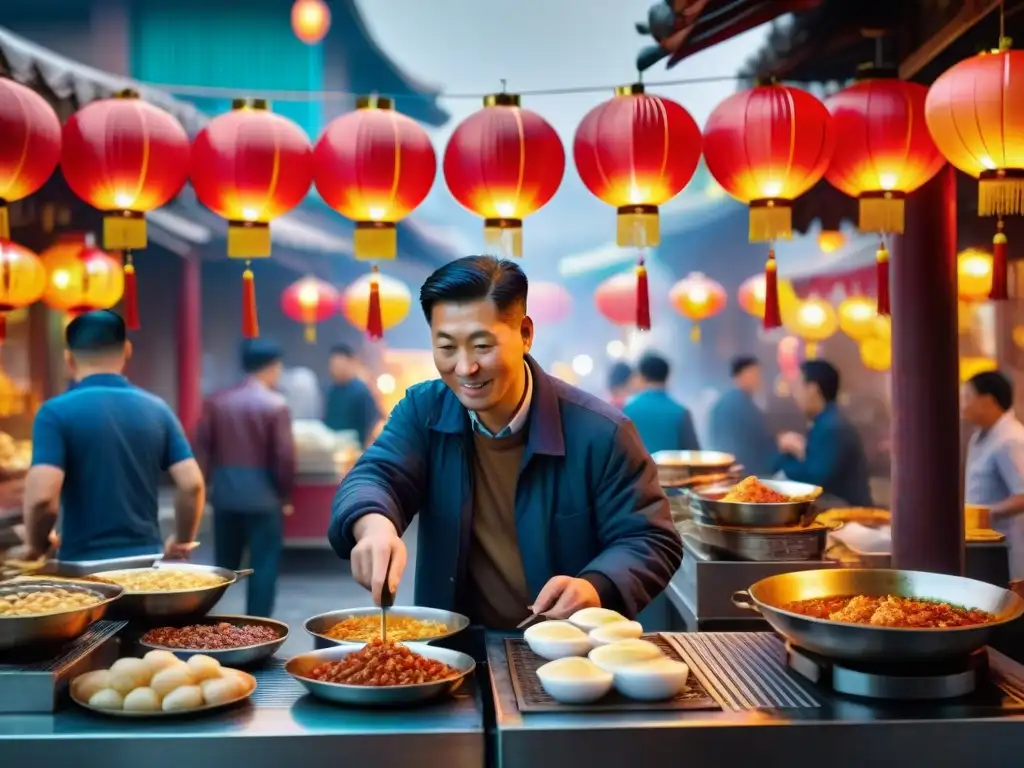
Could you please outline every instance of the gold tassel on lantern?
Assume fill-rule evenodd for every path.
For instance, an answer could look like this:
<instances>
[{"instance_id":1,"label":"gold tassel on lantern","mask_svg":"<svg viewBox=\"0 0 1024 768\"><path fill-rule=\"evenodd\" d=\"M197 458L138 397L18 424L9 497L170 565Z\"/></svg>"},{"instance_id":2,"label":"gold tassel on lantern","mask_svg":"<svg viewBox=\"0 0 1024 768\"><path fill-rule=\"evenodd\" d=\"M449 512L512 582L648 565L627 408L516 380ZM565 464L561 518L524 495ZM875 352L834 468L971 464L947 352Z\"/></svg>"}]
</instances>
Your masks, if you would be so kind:
<instances>
[{"instance_id":1,"label":"gold tassel on lantern","mask_svg":"<svg viewBox=\"0 0 1024 768\"><path fill-rule=\"evenodd\" d=\"M522 223L521 219L501 218L485 219L484 226L484 239L486 244L495 248L503 257L521 257L523 244L522 237Z\"/></svg>"},{"instance_id":2,"label":"gold tassel on lantern","mask_svg":"<svg viewBox=\"0 0 1024 768\"><path fill-rule=\"evenodd\" d=\"M0 240L10 240L10 233L9 210L5 201L0 198Z\"/></svg>"},{"instance_id":3,"label":"gold tassel on lantern","mask_svg":"<svg viewBox=\"0 0 1024 768\"><path fill-rule=\"evenodd\" d=\"M382 221L359 221L355 223L353 242L353 252L356 259L361 260L394 259L397 255L397 231L395 223Z\"/></svg>"},{"instance_id":4,"label":"gold tassel on lantern","mask_svg":"<svg viewBox=\"0 0 1024 768\"><path fill-rule=\"evenodd\" d=\"M753 200L749 205L749 242L772 242L779 239L791 240L792 236L792 214L791 201L778 199Z\"/></svg>"},{"instance_id":5,"label":"gold tassel on lantern","mask_svg":"<svg viewBox=\"0 0 1024 768\"><path fill-rule=\"evenodd\" d=\"M622 247L654 247L660 244L659 210L657 206L651 205L631 205L617 208L617 246Z\"/></svg>"},{"instance_id":6,"label":"gold tassel on lantern","mask_svg":"<svg viewBox=\"0 0 1024 768\"><path fill-rule=\"evenodd\" d=\"M873 232L895 234L900 234L904 233L905 207L905 196L902 192L884 191L864 193L859 198L859 229L863 232Z\"/></svg>"},{"instance_id":7,"label":"gold tassel on lantern","mask_svg":"<svg viewBox=\"0 0 1024 768\"><path fill-rule=\"evenodd\" d=\"M147 247L147 227L144 213L126 210L105 213L103 220L103 238L104 248L108 250L140 250Z\"/></svg>"},{"instance_id":8,"label":"gold tassel on lantern","mask_svg":"<svg viewBox=\"0 0 1024 768\"><path fill-rule=\"evenodd\" d=\"M701 330L699 324L694 323L691 329L690 334L690 338L693 343L699 344L701 339Z\"/></svg>"},{"instance_id":9,"label":"gold tassel on lantern","mask_svg":"<svg viewBox=\"0 0 1024 768\"><path fill-rule=\"evenodd\" d=\"M985 171L980 175L978 213L982 216L998 216L1019 214L1024 213L1024 171L1017 169L998 169L990 171Z\"/></svg>"}]
</instances>

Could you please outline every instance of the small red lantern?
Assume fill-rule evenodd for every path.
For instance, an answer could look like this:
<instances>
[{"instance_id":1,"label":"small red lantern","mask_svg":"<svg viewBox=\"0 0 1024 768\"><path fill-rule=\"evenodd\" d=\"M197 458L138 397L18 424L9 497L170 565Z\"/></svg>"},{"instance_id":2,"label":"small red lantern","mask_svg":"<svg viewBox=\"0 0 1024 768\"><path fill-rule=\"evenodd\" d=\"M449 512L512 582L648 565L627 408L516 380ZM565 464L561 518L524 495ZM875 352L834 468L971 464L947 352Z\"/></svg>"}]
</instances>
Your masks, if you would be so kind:
<instances>
[{"instance_id":1,"label":"small red lantern","mask_svg":"<svg viewBox=\"0 0 1024 768\"><path fill-rule=\"evenodd\" d=\"M772 242L778 238L788 239L792 236L791 202L812 187L823 175L833 154L835 139L828 110L817 98L802 90L778 84L769 84L734 94L717 106L709 118L704 133L704 155L709 171L721 187L732 196L750 207L750 242ZM766 300L764 327L770 329L781 325L774 248L770 248L766 268Z\"/></svg>"},{"instance_id":2,"label":"small red lantern","mask_svg":"<svg viewBox=\"0 0 1024 768\"><path fill-rule=\"evenodd\" d=\"M291 23L293 31L297 38L306 44L313 45L321 42L329 30L331 21L330 9L323 0L296 0L291 9Z\"/></svg>"},{"instance_id":3,"label":"small red lantern","mask_svg":"<svg viewBox=\"0 0 1024 768\"><path fill-rule=\"evenodd\" d=\"M572 296L562 285L552 282L539 281L529 283L527 314L537 323L544 325L551 325L559 323L568 318L572 310Z\"/></svg>"},{"instance_id":4,"label":"small red lantern","mask_svg":"<svg viewBox=\"0 0 1024 768\"><path fill-rule=\"evenodd\" d=\"M574 140L574 159L581 181L596 197L616 208L618 213L617 242L619 246L652 247L660 243L658 209L682 191L693 176L700 158L702 137L696 122L684 108L673 101L645 93L641 84L617 88L615 97L590 111L579 125ZM650 311L645 256L641 250L637 267L638 315L636 322L641 331L650 329Z\"/></svg>"},{"instance_id":5,"label":"small red lantern","mask_svg":"<svg viewBox=\"0 0 1024 768\"><path fill-rule=\"evenodd\" d=\"M50 105L36 92L10 79L0 77L0 148L0 240L10 240L8 203L20 200L37 191L54 172L60 157L61 128L59 119Z\"/></svg>"},{"instance_id":6,"label":"small red lantern","mask_svg":"<svg viewBox=\"0 0 1024 768\"><path fill-rule=\"evenodd\" d=\"M125 277L120 261L96 247L91 234L67 233L60 236L57 242L39 255L47 274L46 288L41 299L50 307L73 316L90 311L112 308L120 301L125 289Z\"/></svg>"},{"instance_id":7,"label":"small red lantern","mask_svg":"<svg viewBox=\"0 0 1024 768\"><path fill-rule=\"evenodd\" d=\"M633 271L616 274L608 278L599 285L595 292L595 301L598 311L607 319L615 325L624 326L634 325L636 320L637 302L636 277Z\"/></svg>"},{"instance_id":8,"label":"small red lantern","mask_svg":"<svg viewBox=\"0 0 1024 768\"><path fill-rule=\"evenodd\" d=\"M292 210L306 197L312 181L312 150L307 136L299 126L286 118L272 113L264 99L247 100L234 100L232 111L215 117L196 137L193 144L190 178L198 199L212 211L228 220L227 250L229 258L243 259L246 263L243 275L243 336L253 338L259 335L252 259L269 257L271 253L270 221Z\"/></svg>"},{"instance_id":9,"label":"small red lantern","mask_svg":"<svg viewBox=\"0 0 1024 768\"><path fill-rule=\"evenodd\" d=\"M338 311L340 304L340 293L328 283L313 276L307 276L290 285L282 294L282 309L289 318L305 325L305 338L308 343L314 343L316 339L316 324L328 319Z\"/></svg>"},{"instance_id":10,"label":"small red lantern","mask_svg":"<svg viewBox=\"0 0 1024 768\"><path fill-rule=\"evenodd\" d=\"M691 332L691 339L695 344L701 340L700 323L720 313L727 305L727 296L724 288L718 283L699 272L693 272L675 284L670 290L669 297L676 311L694 323Z\"/></svg>"},{"instance_id":11,"label":"small red lantern","mask_svg":"<svg viewBox=\"0 0 1024 768\"><path fill-rule=\"evenodd\" d=\"M460 204L484 219L486 242L499 247L505 255L522 256L522 219L540 209L553 197L563 179L565 164L564 149L554 128L537 113L521 108L519 95L500 93L484 97L484 108L465 119L454 131L445 150L443 165L445 179L451 193Z\"/></svg>"},{"instance_id":12,"label":"small red lantern","mask_svg":"<svg viewBox=\"0 0 1024 768\"><path fill-rule=\"evenodd\" d=\"M27 306L41 298L46 286L46 271L37 255L30 250L8 240L0 240L0 343L6 338L6 314Z\"/></svg>"}]
</instances>

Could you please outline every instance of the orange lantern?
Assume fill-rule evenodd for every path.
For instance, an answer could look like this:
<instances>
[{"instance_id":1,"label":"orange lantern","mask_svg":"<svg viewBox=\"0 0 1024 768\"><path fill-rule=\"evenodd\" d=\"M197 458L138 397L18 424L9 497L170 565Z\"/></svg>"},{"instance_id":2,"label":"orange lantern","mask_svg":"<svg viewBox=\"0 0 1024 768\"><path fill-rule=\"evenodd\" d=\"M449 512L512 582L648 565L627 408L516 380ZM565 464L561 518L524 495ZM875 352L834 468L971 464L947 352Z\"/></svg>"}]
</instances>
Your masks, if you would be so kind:
<instances>
[{"instance_id":1,"label":"orange lantern","mask_svg":"<svg viewBox=\"0 0 1024 768\"><path fill-rule=\"evenodd\" d=\"M40 257L47 274L46 286L42 299L50 308L66 312L72 317L85 312L112 308L121 300L125 289L125 278L121 262L104 251L95 247L92 236L79 233L68 233L61 236L55 244L43 252Z\"/></svg>"},{"instance_id":2,"label":"orange lantern","mask_svg":"<svg viewBox=\"0 0 1024 768\"><path fill-rule=\"evenodd\" d=\"M891 366L892 355L891 344L889 340L876 337L868 337L859 342L859 355L864 366L870 370L882 372L889 370Z\"/></svg>"},{"instance_id":3,"label":"orange lantern","mask_svg":"<svg viewBox=\"0 0 1024 768\"><path fill-rule=\"evenodd\" d=\"M709 118L704 131L704 156L709 172L729 194L750 207L749 238L751 242L769 242L792 237L791 210L793 200L811 188L823 175L833 154L835 140L829 112L819 100L805 91L772 83L734 94L717 106ZM779 302L774 247L770 247L765 273L766 279L764 326L769 330L782 324Z\"/></svg>"},{"instance_id":4,"label":"orange lantern","mask_svg":"<svg viewBox=\"0 0 1024 768\"><path fill-rule=\"evenodd\" d=\"M594 297L597 309L603 316L615 325L624 326L634 325L636 321L637 303L636 277L634 272L630 271L617 274L608 278L597 287Z\"/></svg>"},{"instance_id":5,"label":"orange lantern","mask_svg":"<svg viewBox=\"0 0 1024 768\"><path fill-rule=\"evenodd\" d=\"M738 303L743 310L754 317L763 318L765 306L765 274L756 274L743 281L738 290Z\"/></svg>"},{"instance_id":6,"label":"orange lantern","mask_svg":"<svg viewBox=\"0 0 1024 768\"><path fill-rule=\"evenodd\" d=\"M397 279L380 273L375 267L372 272L357 279L348 286L343 293L341 301L342 313L351 324L367 333L372 340L379 340L384 332L396 326L406 318L412 305L412 295L406 285ZM381 323L380 334L369 324L371 289L376 291L379 298Z\"/></svg>"},{"instance_id":7,"label":"orange lantern","mask_svg":"<svg viewBox=\"0 0 1024 768\"><path fill-rule=\"evenodd\" d=\"M293 31L297 38L307 44L312 45L321 42L329 30L331 21L330 9L323 0L296 0L291 9L291 23Z\"/></svg>"},{"instance_id":8,"label":"orange lantern","mask_svg":"<svg viewBox=\"0 0 1024 768\"><path fill-rule=\"evenodd\" d=\"M806 345L806 354L809 359L817 356L818 345L834 335L839 328L839 321L836 311L829 302L816 296L811 297L800 302L787 325L791 331L803 339Z\"/></svg>"},{"instance_id":9,"label":"orange lantern","mask_svg":"<svg viewBox=\"0 0 1024 768\"><path fill-rule=\"evenodd\" d=\"M727 297L724 287L699 272L693 272L675 284L670 290L669 298L677 312L693 322L690 336L694 343L699 343L701 336L699 323L718 314L726 307Z\"/></svg>"},{"instance_id":10,"label":"orange lantern","mask_svg":"<svg viewBox=\"0 0 1024 768\"><path fill-rule=\"evenodd\" d=\"M993 256L977 249L967 249L957 255L957 267L958 295L961 301L970 302L980 302L990 298L993 280Z\"/></svg>"},{"instance_id":11,"label":"orange lantern","mask_svg":"<svg viewBox=\"0 0 1024 768\"><path fill-rule=\"evenodd\" d=\"M830 254L836 252L846 244L846 238L844 234L837 230L822 230L817 237L817 243L822 254Z\"/></svg>"},{"instance_id":12,"label":"orange lantern","mask_svg":"<svg viewBox=\"0 0 1024 768\"><path fill-rule=\"evenodd\" d=\"M952 165L979 180L978 215L997 217L997 231L993 243L993 277L990 298L1003 301L1008 297L1006 244L1002 216L1024 214L1024 51L1010 49L1011 39L1003 37L997 50L982 53L959 62L937 78L928 92L925 105L925 117L929 131L939 150Z\"/></svg>"},{"instance_id":13,"label":"orange lantern","mask_svg":"<svg viewBox=\"0 0 1024 768\"><path fill-rule=\"evenodd\" d=\"M308 343L314 343L316 339L316 324L325 321L338 311L340 300L338 291L328 283L313 276L307 276L290 285L282 294L282 309L289 318L305 325L305 338Z\"/></svg>"},{"instance_id":14,"label":"orange lantern","mask_svg":"<svg viewBox=\"0 0 1024 768\"><path fill-rule=\"evenodd\" d=\"M30 250L8 240L0 240L0 342L6 338L6 315L14 311L32 304L42 296L46 286L46 271L39 257Z\"/></svg>"},{"instance_id":15,"label":"orange lantern","mask_svg":"<svg viewBox=\"0 0 1024 768\"><path fill-rule=\"evenodd\" d=\"M877 327L876 320L879 316L874 302L864 296L853 296L845 299L840 303L837 311L840 330L853 340L859 342L874 335Z\"/></svg>"}]
</instances>

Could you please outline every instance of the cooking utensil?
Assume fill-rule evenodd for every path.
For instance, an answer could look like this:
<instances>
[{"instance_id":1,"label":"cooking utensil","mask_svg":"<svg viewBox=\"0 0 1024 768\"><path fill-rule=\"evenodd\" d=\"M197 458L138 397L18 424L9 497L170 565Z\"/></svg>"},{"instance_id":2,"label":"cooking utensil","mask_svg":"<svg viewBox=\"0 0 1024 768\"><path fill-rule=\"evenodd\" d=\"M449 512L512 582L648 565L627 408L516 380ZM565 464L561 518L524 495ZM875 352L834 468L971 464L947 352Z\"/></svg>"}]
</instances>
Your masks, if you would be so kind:
<instances>
[{"instance_id":1,"label":"cooking utensil","mask_svg":"<svg viewBox=\"0 0 1024 768\"><path fill-rule=\"evenodd\" d=\"M331 702L367 707L381 707L407 705L425 702L456 690L475 668L475 663L471 656L455 651L430 645L409 643L406 647L425 658L442 662L458 670L458 676L440 682L401 686L366 686L331 683L314 680L308 676L315 667L329 661L339 661L361 648L362 644L326 648L291 658L284 668L313 695Z\"/></svg>"},{"instance_id":2,"label":"cooking utensil","mask_svg":"<svg viewBox=\"0 0 1024 768\"><path fill-rule=\"evenodd\" d=\"M923 572L883 569L845 569L836 568L781 574L758 581L747 590L734 593L732 600L736 606L757 612L780 634L797 646L830 658L866 662L916 662L965 656L985 645L996 628L1019 618L1024 612L1024 599L1010 591L987 583L962 577ZM895 596L943 601L953 605L984 610L997 617L992 623L967 627L924 629L882 627L817 619L784 610L783 606L798 600L846 595Z\"/></svg>"},{"instance_id":3,"label":"cooking utensil","mask_svg":"<svg viewBox=\"0 0 1024 768\"><path fill-rule=\"evenodd\" d=\"M112 717L142 719L163 718L187 716L228 708L249 698L255 691L257 687L257 680L251 675L244 672L239 672L246 680L248 684L247 691L242 695L229 701L215 704L206 704L200 707L186 710L146 712L116 710L105 710L90 706L87 702L75 697L73 682L71 687L71 699L78 705L94 713Z\"/></svg>"},{"instance_id":4,"label":"cooking utensil","mask_svg":"<svg viewBox=\"0 0 1024 768\"><path fill-rule=\"evenodd\" d=\"M657 451L652 456L657 467L659 482L666 487L672 487L703 475L725 473L735 465L735 457L730 454L714 451Z\"/></svg>"},{"instance_id":5,"label":"cooking utensil","mask_svg":"<svg viewBox=\"0 0 1024 768\"><path fill-rule=\"evenodd\" d=\"M804 526L759 528L719 526L707 524L695 517L696 535L707 545L740 560L760 562L803 561L820 559L825 550L828 533L834 529L818 524Z\"/></svg>"},{"instance_id":6,"label":"cooking utensil","mask_svg":"<svg viewBox=\"0 0 1024 768\"><path fill-rule=\"evenodd\" d=\"M315 647L319 649L337 646L363 645L363 641L341 640L327 636L326 632L337 623L353 617L376 616L380 609L374 606L369 607L346 609L319 614L308 619L304 624L305 630L314 637ZM405 617L426 621L441 623L447 628L446 632L435 637L421 638L411 642L428 643L455 635L469 626L469 619L463 615L439 609L403 605L391 609L392 616Z\"/></svg>"},{"instance_id":7,"label":"cooking utensil","mask_svg":"<svg viewBox=\"0 0 1024 768\"><path fill-rule=\"evenodd\" d=\"M389 559L381 589L381 599L380 603L381 613L381 642L387 642L387 613L394 603L394 596L391 589L389 581L391 564L391 559Z\"/></svg>"},{"instance_id":8,"label":"cooking utensil","mask_svg":"<svg viewBox=\"0 0 1024 768\"><path fill-rule=\"evenodd\" d=\"M542 614L532 614L519 623L516 627L517 630L524 629L533 624L546 619L546 617Z\"/></svg>"},{"instance_id":9,"label":"cooking utensil","mask_svg":"<svg viewBox=\"0 0 1024 768\"><path fill-rule=\"evenodd\" d=\"M259 617L236 615L207 615L201 619L191 622L175 622L179 626L185 626L191 623L205 625L227 623L239 626L258 626L271 627L278 635L277 639L247 646L219 649L185 649L154 644L139 640L139 646L147 651L153 649L166 650L171 652L180 659L185 660L195 655L208 655L218 660L223 666L235 668L253 666L273 656L289 637L289 626L282 622Z\"/></svg>"},{"instance_id":10,"label":"cooking utensil","mask_svg":"<svg viewBox=\"0 0 1024 768\"><path fill-rule=\"evenodd\" d=\"M732 489L733 485L719 485L689 491L692 510L695 518L708 524L721 526L765 528L803 525L812 522L815 513L813 500L821 494L822 489L818 486L790 481L758 480L764 485L795 500L776 503L735 502L721 500Z\"/></svg>"},{"instance_id":11,"label":"cooking utensil","mask_svg":"<svg viewBox=\"0 0 1024 768\"><path fill-rule=\"evenodd\" d=\"M123 590L120 586L104 584L85 584L55 579L22 579L5 582L0 586L0 597L12 593L48 591L58 588L74 592L87 592L102 598L99 603L71 610L48 614L21 616L0 616L0 651L20 647L44 643L69 641L82 635L90 625L104 616L113 602L121 597Z\"/></svg>"}]
</instances>

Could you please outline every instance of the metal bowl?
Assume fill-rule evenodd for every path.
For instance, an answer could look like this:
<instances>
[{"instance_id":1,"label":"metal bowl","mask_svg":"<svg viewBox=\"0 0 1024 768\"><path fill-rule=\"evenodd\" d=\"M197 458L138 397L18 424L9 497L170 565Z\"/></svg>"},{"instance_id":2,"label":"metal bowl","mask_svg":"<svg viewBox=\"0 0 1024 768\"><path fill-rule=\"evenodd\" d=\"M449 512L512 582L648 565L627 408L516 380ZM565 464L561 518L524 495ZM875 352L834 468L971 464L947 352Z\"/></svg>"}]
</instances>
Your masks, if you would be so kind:
<instances>
[{"instance_id":1,"label":"metal bowl","mask_svg":"<svg viewBox=\"0 0 1024 768\"><path fill-rule=\"evenodd\" d=\"M304 624L305 630L314 637L314 646L318 649L340 646L363 645L364 641L341 640L327 636L326 632L334 625L348 618L368 616L379 617L381 608L377 607L363 607L323 613L309 618ZM470 622L467 616L445 610L414 606L397 606L389 610L389 617L404 617L426 621L431 621L444 624L448 629L446 633L433 637L416 639L407 642L427 643L453 636L467 628Z\"/></svg>"},{"instance_id":2,"label":"metal bowl","mask_svg":"<svg viewBox=\"0 0 1024 768\"><path fill-rule=\"evenodd\" d=\"M9 617L0 616L0 651L42 643L54 643L70 641L82 635L92 623L104 617L111 603L120 598L123 592L121 586L104 584L87 584L55 579L28 578L24 580L10 581L0 584L0 597L10 593L43 591L56 588L77 592L88 592L103 598L96 604L58 613Z\"/></svg>"},{"instance_id":3,"label":"metal bowl","mask_svg":"<svg viewBox=\"0 0 1024 768\"><path fill-rule=\"evenodd\" d=\"M314 680L306 676L317 666L328 661L338 661L359 650L363 645L349 645L326 648L292 658L286 664L285 669L314 696L336 703L367 707L384 707L410 705L426 702L455 691L475 668L475 663L471 656L460 652L425 644L410 643L405 646L425 658L442 662L459 671L458 676L440 682L401 686L366 686L329 683Z\"/></svg>"},{"instance_id":4,"label":"metal bowl","mask_svg":"<svg viewBox=\"0 0 1024 768\"><path fill-rule=\"evenodd\" d=\"M986 645L994 629L1024 616L1024 599L1010 591L987 583L962 577L923 572L882 569L847 569L834 568L782 574L759 580L747 590L735 593L731 599L736 606L757 612L780 634L794 644L813 652L833 659L874 662L916 662L965 656ZM955 605L984 610L998 617L992 623L968 627L924 629L881 627L813 618L785 610L781 607L793 601L834 596L858 595L879 596L889 594L903 597L939 600Z\"/></svg>"},{"instance_id":5,"label":"metal bowl","mask_svg":"<svg viewBox=\"0 0 1024 768\"><path fill-rule=\"evenodd\" d=\"M833 529L823 525L816 524L805 526L758 528L716 526L705 523L695 516L696 535L704 544L740 560L759 562L775 562L820 560L826 548L828 533Z\"/></svg>"},{"instance_id":6,"label":"metal bowl","mask_svg":"<svg viewBox=\"0 0 1024 768\"><path fill-rule=\"evenodd\" d=\"M705 475L724 474L735 465L735 457L730 454L714 451L678 451L668 450L655 452L652 457L657 467L659 481L663 487L675 487L686 484L693 478Z\"/></svg>"},{"instance_id":7,"label":"metal bowl","mask_svg":"<svg viewBox=\"0 0 1024 768\"><path fill-rule=\"evenodd\" d=\"M272 628L278 635L277 639L249 646L221 649L185 649L149 643L140 638L138 645L147 650L168 650L183 661L195 655L206 655L217 659L223 666L235 668L253 666L265 661L274 655L288 638L289 628L287 624L275 620L258 617L238 615L209 615L192 622L174 622L178 626L186 626L190 624L199 624L203 625L227 623L239 626L264 626Z\"/></svg>"},{"instance_id":8,"label":"metal bowl","mask_svg":"<svg viewBox=\"0 0 1024 768\"><path fill-rule=\"evenodd\" d=\"M117 618L170 620L182 618L203 616L213 608L231 585L253 573L252 569L237 571L216 567L177 562L160 561L154 564L153 569L164 570L178 570L216 575L226 580L222 583L202 588L177 591L149 592L137 592L125 590L116 608ZM144 569L126 569L115 571L105 571L94 575L93 579L101 579L112 574L122 574Z\"/></svg>"},{"instance_id":9,"label":"metal bowl","mask_svg":"<svg viewBox=\"0 0 1024 768\"><path fill-rule=\"evenodd\" d=\"M722 526L766 528L804 525L812 521L815 515L814 497L820 494L822 489L818 486L790 481L758 479L766 486L782 494L792 497L813 497L809 500L774 503L760 503L723 501L722 497L732 490L733 485L722 485L691 491L690 496L695 519L706 524Z\"/></svg>"}]
</instances>

